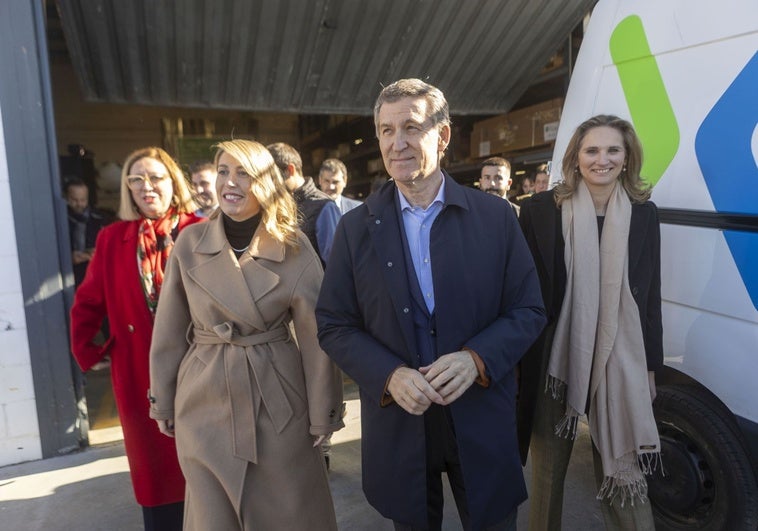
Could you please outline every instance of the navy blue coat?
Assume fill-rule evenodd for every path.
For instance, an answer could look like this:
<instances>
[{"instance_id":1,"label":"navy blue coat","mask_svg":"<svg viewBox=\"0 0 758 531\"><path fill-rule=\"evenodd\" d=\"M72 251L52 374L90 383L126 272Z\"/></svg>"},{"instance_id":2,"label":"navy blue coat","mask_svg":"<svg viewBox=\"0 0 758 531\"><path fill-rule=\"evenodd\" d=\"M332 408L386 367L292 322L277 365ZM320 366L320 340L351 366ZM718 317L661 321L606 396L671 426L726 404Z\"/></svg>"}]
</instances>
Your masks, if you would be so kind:
<instances>
[{"instance_id":1,"label":"navy blue coat","mask_svg":"<svg viewBox=\"0 0 758 531\"><path fill-rule=\"evenodd\" d=\"M472 525L477 529L503 520L526 496L515 431L515 366L543 328L545 319L538 277L527 246L510 205L499 198L459 185L445 174L445 206L432 227L430 239L435 301L437 353L455 352L465 346L477 352L484 362L491 383L488 388L475 384L450 406L456 433ZM360 387L362 424L363 485L368 501L385 517L419 526L427 525L424 417L411 415L394 403L382 408L380 404L388 377L399 366L419 367L413 324L412 297L406 272L395 183L390 181L359 207L345 214L337 229L316 312L321 346Z\"/></svg>"}]
</instances>

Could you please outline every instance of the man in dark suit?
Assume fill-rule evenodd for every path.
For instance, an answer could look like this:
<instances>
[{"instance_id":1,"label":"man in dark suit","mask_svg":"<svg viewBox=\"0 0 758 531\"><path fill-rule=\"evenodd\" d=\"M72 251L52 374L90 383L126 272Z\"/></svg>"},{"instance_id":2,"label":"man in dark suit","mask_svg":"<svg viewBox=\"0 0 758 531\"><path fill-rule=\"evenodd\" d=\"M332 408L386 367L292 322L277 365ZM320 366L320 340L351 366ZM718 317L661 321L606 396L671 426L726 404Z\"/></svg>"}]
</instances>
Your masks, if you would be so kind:
<instances>
[{"instance_id":1,"label":"man in dark suit","mask_svg":"<svg viewBox=\"0 0 758 531\"><path fill-rule=\"evenodd\" d=\"M362 424L363 484L368 501L399 529L441 529L443 502L441 472L447 472L464 529L515 529L517 507L526 497L516 438L514 406L516 390L514 367L542 329L545 321L536 270L509 203L460 185L441 170L440 163L451 136L448 106L440 90L415 78L394 83L382 90L373 112L384 164L392 179L339 223L316 311L321 346L360 387Z\"/></svg>"},{"instance_id":2,"label":"man in dark suit","mask_svg":"<svg viewBox=\"0 0 758 531\"><path fill-rule=\"evenodd\" d=\"M347 212L361 205L361 202L341 195L346 185L348 176L347 169L344 163L338 159L331 158L325 160L322 164L319 173L319 183L320 189L332 199L337 205L343 215Z\"/></svg>"},{"instance_id":3,"label":"man in dark suit","mask_svg":"<svg viewBox=\"0 0 758 531\"><path fill-rule=\"evenodd\" d=\"M95 244L99 231L110 222L107 217L89 204L89 188L83 180L77 177L69 176L64 179L64 194L67 205L67 209L75 286L78 287L84 279L87 269L95 251Z\"/></svg>"},{"instance_id":4,"label":"man in dark suit","mask_svg":"<svg viewBox=\"0 0 758 531\"><path fill-rule=\"evenodd\" d=\"M517 216L519 215L519 207L508 199L508 194L512 184L511 171L511 164L507 159L500 157L491 157L481 162L481 173L479 181L479 188L483 191L501 198L509 202Z\"/></svg>"},{"instance_id":5,"label":"man in dark suit","mask_svg":"<svg viewBox=\"0 0 758 531\"><path fill-rule=\"evenodd\" d=\"M546 163L544 163L539 165L535 171L533 182L534 182L534 194L539 193L548 190L549 186L550 177L548 172L548 168Z\"/></svg>"}]
</instances>

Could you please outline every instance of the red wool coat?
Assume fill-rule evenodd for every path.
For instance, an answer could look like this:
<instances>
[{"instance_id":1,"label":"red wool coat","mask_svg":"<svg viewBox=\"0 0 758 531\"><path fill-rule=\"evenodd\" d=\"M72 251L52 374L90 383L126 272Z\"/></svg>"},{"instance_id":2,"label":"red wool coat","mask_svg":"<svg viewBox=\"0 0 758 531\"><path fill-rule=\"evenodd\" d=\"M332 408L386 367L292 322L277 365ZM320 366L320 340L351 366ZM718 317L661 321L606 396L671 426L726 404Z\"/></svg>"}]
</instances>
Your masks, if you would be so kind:
<instances>
[{"instance_id":1,"label":"red wool coat","mask_svg":"<svg viewBox=\"0 0 758 531\"><path fill-rule=\"evenodd\" d=\"M114 394L124 434L124 440L136 501L143 506L153 506L179 502L184 499L185 482L177 460L174 440L160 433L154 420L150 419L147 395L149 384L149 353L153 327L153 320L146 303L138 272L137 251L137 232L140 221L124 221L107 226L98 235L95 253L83 282L77 290L71 312L71 349L81 369L85 372L108 353L111 358L111 375ZM109 320L110 337L104 346L99 346L92 342L106 316ZM179 229L202 220L194 214L180 216Z\"/></svg>"}]
</instances>

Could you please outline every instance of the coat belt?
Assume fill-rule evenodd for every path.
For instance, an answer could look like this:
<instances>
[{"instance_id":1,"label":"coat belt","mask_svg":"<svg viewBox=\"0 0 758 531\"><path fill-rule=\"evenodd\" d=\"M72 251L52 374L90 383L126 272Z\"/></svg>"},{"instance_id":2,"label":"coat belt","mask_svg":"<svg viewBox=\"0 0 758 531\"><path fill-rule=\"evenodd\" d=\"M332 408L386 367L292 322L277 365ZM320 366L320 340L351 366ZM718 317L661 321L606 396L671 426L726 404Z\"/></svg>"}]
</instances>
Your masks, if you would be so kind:
<instances>
[{"instance_id":1,"label":"coat belt","mask_svg":"<svg viewBox=\"0 0 758 531\"><path fill-rule=\"evenodd\" d=\"M250 367L262 400L277 432L281 433L294 414L272 362L271 349L254 348L263 344L290 340L291 336L288 325L283 324L271 330L244 336L238 335L231 323L227 322L214 326L212 330L193 329L193 341L197 344L211 345L218 344L228 344L231 348L224 350L224 365L232 426L234 456L253 463L257 463L256 413L254 404L252 383L247 367Z\"/></svg>"}]
</instances>

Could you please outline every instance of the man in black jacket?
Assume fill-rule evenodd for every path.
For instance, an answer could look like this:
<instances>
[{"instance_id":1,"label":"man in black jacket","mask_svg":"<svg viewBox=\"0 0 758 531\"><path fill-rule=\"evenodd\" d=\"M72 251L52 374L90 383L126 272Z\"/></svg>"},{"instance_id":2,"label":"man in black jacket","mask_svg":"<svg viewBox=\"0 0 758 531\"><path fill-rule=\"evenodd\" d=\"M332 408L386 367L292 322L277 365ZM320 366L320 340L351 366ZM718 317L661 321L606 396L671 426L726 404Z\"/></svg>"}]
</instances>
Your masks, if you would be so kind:
<instances>
[{"instance_id":1,"label":"man in black jacket","mask_svg":"<svg viewBox=\"0 0 758 531\"><path fill-rule=\"evenodd\" d=\"M64 182L64 196L67 203L67 207L73 268L76 288L80 285L84 278L87 268L95 250L95 243L97 235L102 228L109 223L105 215L96 210L89 205L89 190L87 184L81 179L77 177L67 177Z\"/></svg>"},{"instance_id":2,"label":"man in black jacket","mask_svg":"<svg viewBox=\"0 0 758 531\"><path fill-rule=\"evenodd\" d=\"M300 229L304 232L321 259L322 266L326 267L337 225L341 217L340 209L330 197L316 187L311 177L303 177L302 172L302 160L300 154L290 145L280 142L272 144L267 147L284 178L285 184L297 203ZM327 468L330 469L331 443L331 434L322 442L321 447Z\"/></svg>"},{"instance_id":3,"label":"man in black jacket","mask_svg":"<svg viewBox=\"0 0 758 531\"><path fill-rule=\"evenodd\" d=\"M292 146L280 142L267 146L284 178L285 184L292 194L297 204L300 218L300 228L306 235L322 260L322 265L326 265L331 248L335 230L341 216L339 208L329 196L317 189L311 177L303 177L302 172L302 160L298 152Z\"/></svg>"}]
</instances>

